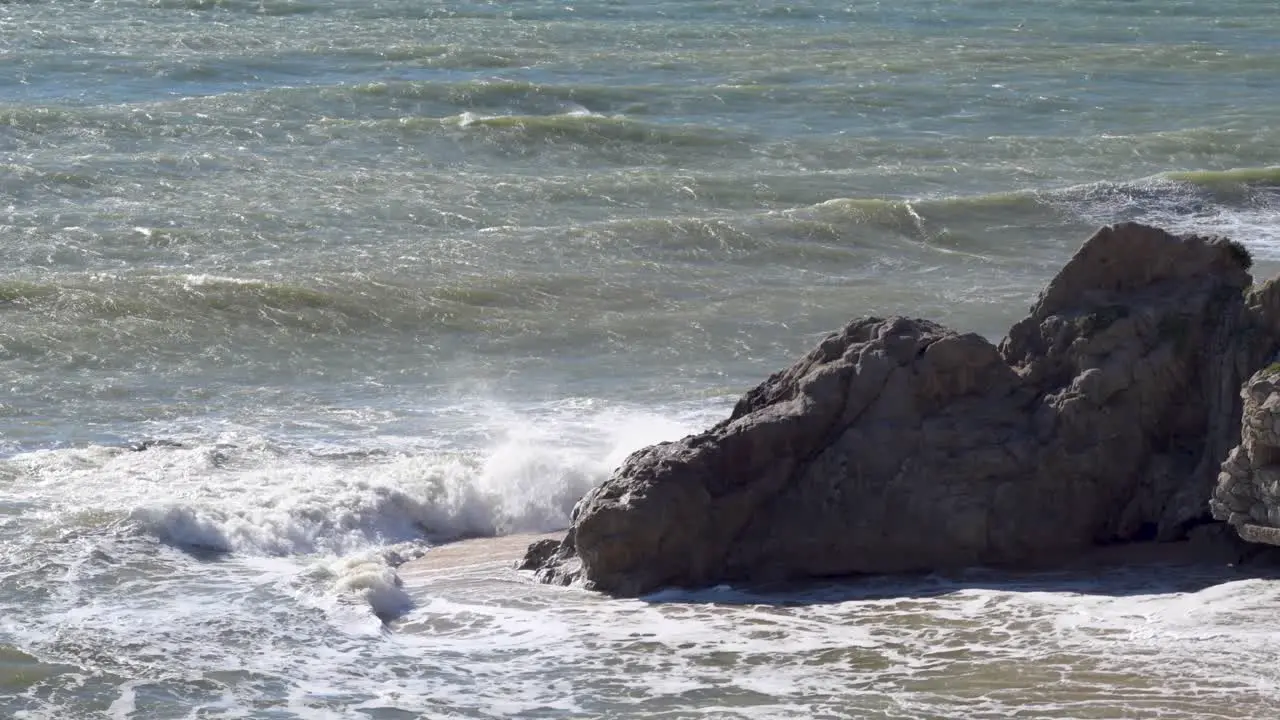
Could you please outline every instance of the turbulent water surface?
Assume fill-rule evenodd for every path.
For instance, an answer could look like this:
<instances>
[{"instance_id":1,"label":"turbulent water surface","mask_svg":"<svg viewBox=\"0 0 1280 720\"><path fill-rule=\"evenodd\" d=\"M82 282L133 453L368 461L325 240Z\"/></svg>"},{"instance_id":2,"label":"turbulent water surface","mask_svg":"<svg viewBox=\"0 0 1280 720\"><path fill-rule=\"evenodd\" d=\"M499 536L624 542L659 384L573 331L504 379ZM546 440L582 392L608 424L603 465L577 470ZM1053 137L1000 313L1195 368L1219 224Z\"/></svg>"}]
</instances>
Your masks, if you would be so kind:
<instances>
[{"instance_id":1,"label":"turbulent water surface","mask_svg":"<svg viewBox=\"0 0 1280 720\"><path fill-rule=\"evenodd\" d=\"M562 527L573 502L632 449L700 427L724 413L736 395L855 314L905 312L997 337L1096 225L1126 218L1237 237L1253 250L1263 275L1280 269L1280 19L1272 0L1052 0L1020 4L987 0L427 2L420 0L33 0L0 4L0 716L25 718L790 717L1269 717L1280 695L1272 648L1280 637L1280 584L1268 580L1139 571L1101 578L972 576L872 583L765 597L728 589L619 603L484 572L429 587L400 588L394 565L445 539Z\"/></svg>"}]
</instances>

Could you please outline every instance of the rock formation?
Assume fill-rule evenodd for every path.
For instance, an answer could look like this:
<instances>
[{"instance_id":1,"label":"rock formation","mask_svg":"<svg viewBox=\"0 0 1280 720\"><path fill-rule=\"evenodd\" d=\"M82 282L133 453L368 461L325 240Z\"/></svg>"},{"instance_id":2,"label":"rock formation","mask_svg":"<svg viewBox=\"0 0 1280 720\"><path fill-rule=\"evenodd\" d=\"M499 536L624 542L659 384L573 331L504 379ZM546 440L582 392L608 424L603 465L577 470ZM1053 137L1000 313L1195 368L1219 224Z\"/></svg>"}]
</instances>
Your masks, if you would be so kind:
<instances>
[{"instance_id":1,"label":"rock formation","mask_svg":"<svg viewBox=\"0 0 1280 720\"><path fill-rule=\"evenodd\" d=\"M1231 525L1245 541L1280 546L1280 363L1274 363L1254 374L1245 385L1241 393L1243 400L1241 444L1231 450L1224 463L1210 505L1214 517Z\"/></svg>"},{"instance_id":2,"label":"rock formation","mask_svg":"<svg viewBox=\"0 0 1280 720\"><path fill-rule=\"evenodd\" d=\"M1103 229L1085 243L998 347L978 335L957 333L928 321L899 317L858 319L826 339L800 361L745 394L727 419L703 433L640 450L578 503L565 539L532 545L523 565L545 582L573 582L616 595L634 595L665 587L936 570L976 564L1034 566L1065 560L1093 546L1142 539L1177 539L1209 518L1209 502L1222 460L1240 438L1240 381L1276 350L1280 293L1250 291L1249 256L1241 245L1220 239L1173 236L1155 228L1126 224ZM1269 478L1274 457L1260 439L1250 477ZM1248 485L1279 499L1274 479ZM1223 507L1241 507L1233 495L1222 499ZM1259 401L1259 417L1277 405Z\"/></svg>"}]
</instances>

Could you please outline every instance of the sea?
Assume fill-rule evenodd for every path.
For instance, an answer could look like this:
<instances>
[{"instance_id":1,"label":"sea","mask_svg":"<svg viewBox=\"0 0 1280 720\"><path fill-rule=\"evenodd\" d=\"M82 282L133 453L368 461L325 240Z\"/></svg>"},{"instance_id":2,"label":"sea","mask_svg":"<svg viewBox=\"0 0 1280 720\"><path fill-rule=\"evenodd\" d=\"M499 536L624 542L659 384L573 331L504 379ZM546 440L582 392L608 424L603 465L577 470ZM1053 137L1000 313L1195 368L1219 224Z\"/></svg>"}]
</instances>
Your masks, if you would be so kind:
<instances>
[{"instance_id":1,"label":"sea","mask_svg":"<svg viewBox=\"0 0 1280 720\"><path fill-rule=\"evenodd\" d=\"M1280 12L1271 0L135 0L7 0L0 3L0 717L27 720L531 718L1273 718L1280 699L1280 581L1232 568L1152 567L1014 576L983 570L940 576L865 579L789 590L721 587L613 601L576 588L545 587L504 566L409 583L397 566L451 540L563 529L574 502L637 448L698 430L725 416L738 396L854 317L876 313L921 316L998 340L1080 243L1100 225L1134 219L1182 232L1229 235L1250 247L1260 279L1280 273Z\"/></svg>"}]
</instances>

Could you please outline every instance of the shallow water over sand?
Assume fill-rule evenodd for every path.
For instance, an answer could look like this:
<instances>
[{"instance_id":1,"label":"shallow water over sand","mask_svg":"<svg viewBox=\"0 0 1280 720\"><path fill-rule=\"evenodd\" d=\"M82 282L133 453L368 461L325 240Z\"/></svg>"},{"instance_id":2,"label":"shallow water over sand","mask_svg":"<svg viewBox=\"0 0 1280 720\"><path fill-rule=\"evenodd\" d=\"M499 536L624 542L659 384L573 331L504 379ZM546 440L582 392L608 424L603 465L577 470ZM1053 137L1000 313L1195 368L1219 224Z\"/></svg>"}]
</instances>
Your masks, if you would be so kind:
<instances>
[{"instance_id":1,"label":"shallow water over sand","mask_svg":"<svg viewBox=\"0 0 1280 720\"><path fill-rule=\"evenodd\" d=\"M474 699L470 712L546 716L777 717L788 713L811 717L947 718L1264 717L1275 697L1277 678L1265 661L1276 628L1272 618L1280 583L1229 568L1156 566L1013 575L988 571L901 579L872 579L778 592L744 592L725 587L698 592L665 592L639 600L612 601L576 589L541 586L509 568L510 551L486 565L473 556L463 567L444 570L407 566L404 575L420 606L395 625L407 642L428 644L427 656L482 653L486 660L477 668L490 695Z\"/></svg>"}]
</instances>

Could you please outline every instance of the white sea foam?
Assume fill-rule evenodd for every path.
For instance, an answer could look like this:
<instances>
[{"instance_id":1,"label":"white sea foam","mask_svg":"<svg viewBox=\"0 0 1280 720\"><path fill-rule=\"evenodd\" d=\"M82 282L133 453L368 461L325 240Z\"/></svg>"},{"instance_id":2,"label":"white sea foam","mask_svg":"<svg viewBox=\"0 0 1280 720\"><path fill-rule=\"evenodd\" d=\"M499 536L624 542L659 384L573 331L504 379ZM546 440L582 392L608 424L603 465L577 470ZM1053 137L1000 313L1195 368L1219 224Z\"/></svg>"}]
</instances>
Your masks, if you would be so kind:
<instances>
[{"instance_id":1,"label":"white sea foam","mask_svg":"<svg viewBox=\"0 0 1280 720\"><path fill-rule=\"evenodd\" d=\"M574 483L597 480L633 446L680 434L724 410L671 418L574 402L520 411L498 405L465 410L479 425L464 431L488 450L469 454L441 445L390 442L373 449L298 448L227 435L139 452L101 447L24 454L4 462L39 527L7 547L0 582L42 588L41 612L0 607L0 636L45 660L76 666L81 688L99 687L105 717L139 711L180 716L196 707L230 716L273 702L299 717L449 713L464 717L541 715L777 718L787 716L994 718L1021 712L1042 717L1122 716L1139 706L1154 716L1190 720L1230 706L1237 717L1264 717L1280 698L1280 677L1269 660L1279 636L1280 582L1217 571L1137 570L1094 576L1051 574L1013 578L988 572L910 579L876 579L780 594L749 593L729 587L660 593L637 601L611 601L577 589L537 585L498 563L404 583L395 567L422 551L426 519L454 533L547 527L565 508L538 500ZM25 690L27 707L64 708L48 684ZM183 688L174 700L155 700L156 687Z\"/></svg>"},{"instance_id":2,"label":"white sea foam","mask_svg":"<svg viewBox=\"0 0 1280 720\"><path fill-rule=\"evenodd\" d=\"M403 582L384 554L372 552L368 552L344 557L321 565L313 570L315 576L331 580L331 590L343 600L356 600L366 604L379 619L387 621L398 617L412 607L413 601L403 588Z\"/></svg>"},{"instance_id":3,"label":"white sea foam","mask_svg":"<svg viewBox=\"0 0 1280 720\"><path fill-rule=\"evenodd\" d=\"M260 284L262 281L249 279L203 273L187 274L181 276L184 286L189 289L222 285L244 286Z\"/></svg>"},{"instance_id":4,"label":"white sea foam","mask_svg":"<svg viewBox=\"0 0 1280 720\"><path fill-rule=\"evenodd\" d=\"M1201 185L1160 176L1130 182L1102 182L1079 186L1068 191L1046 196L1052 203L1065 205L1070 212L1097 224L1109 224L1121 219L1141 222L1165 228L1173 232L1227 236L1245 243L1258 259L1280 260L1280 189L1265 187L1245 189L1239 202L1224 204L1214 199Z\"/></svg>"},{"instance_id":5,"label":"white sea foam","mask_svg":"<svg viewBox=\"0 0 1280 720\"><path fill-rule=\"evenodd\" d=\"M583 591L515 582L497 568L472 570L470 577L438 578L408 589L421 602L398 626L430 655L469 657L468 676L490 690L470 702L477 712L520 715L554 702L579 715L663 713L681 717L782 717L790 714L879 717L997 718L1019 713L1058 718L1123 716L1139 705L1155 717L1200 718L1229 706L1238 717L1261 717L1280 694L1276 673L1265 660L1280 631L1271 611L1280 595L1280 581L1260 579L1233 580L1230 571L1159 568L1092 575L1050 574L1013 577L978 571L955 578L875 579L797 592L758 595L723 587L699 592L666 592L638 601L608 601ZM590 686L591 694L560 690Z\"/></svg>"},{"instance_id":6,"label":"white sea foam","mask_svg":"<svg viewBox=\"0 0 1280 720\"><path fill-rule=\"evenodd\" d=\"M159 445L143 451L100 446L29 453L11 458L3 467L24 486L23 498L44 520L46 532L81 532L110 527L152 538L186 552L293 558L314 565L308 575L339 596L362 598L379 617L393 617L408 607L393 566L412 551L404 543L427 544L462 537L565 528L573 504L633 449L692 430L696 422L619 408L602 410L587 402L564 402L524 411L493 404L467 411L480 425L462 429L473 444L478 436L489 438L474 451L447 441L422 442L400 439L375 448L289 447L252 435L224 433L212 438L184 438L182 446Z\"/></svg>"}]
</instances>

